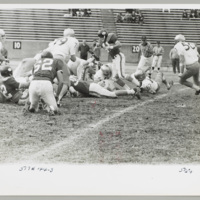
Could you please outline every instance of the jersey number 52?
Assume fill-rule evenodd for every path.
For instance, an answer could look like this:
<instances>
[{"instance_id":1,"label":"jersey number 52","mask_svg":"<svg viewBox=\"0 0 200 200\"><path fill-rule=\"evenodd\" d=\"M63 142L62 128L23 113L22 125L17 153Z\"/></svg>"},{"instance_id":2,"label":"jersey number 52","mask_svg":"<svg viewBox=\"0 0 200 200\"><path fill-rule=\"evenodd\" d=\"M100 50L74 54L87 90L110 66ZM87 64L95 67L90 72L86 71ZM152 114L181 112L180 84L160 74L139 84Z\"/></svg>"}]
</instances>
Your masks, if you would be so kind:
<instances>
[{"instance_id":1,"label":"jersey number 52","mask_svg":"<svg viewBox=\"0 0 200 200\"><path fill-rule=\"evenodd\" d=\"M47 58L43 60L39 60L34 66L34 73L38 71L39 70L46 70L51 71L52 69L53 59L52 59Z\"/></svg>"}]
</instances>

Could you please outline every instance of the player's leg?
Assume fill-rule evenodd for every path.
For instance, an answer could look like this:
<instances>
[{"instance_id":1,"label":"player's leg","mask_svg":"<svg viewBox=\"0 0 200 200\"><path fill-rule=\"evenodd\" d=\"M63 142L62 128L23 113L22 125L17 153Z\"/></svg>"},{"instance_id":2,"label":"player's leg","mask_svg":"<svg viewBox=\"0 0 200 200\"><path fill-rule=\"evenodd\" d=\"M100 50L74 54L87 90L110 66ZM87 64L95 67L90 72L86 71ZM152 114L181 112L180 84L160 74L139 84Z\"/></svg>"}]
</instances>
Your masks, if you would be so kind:
<instances>
[{"instance_id":1,"label":"player's leg","mask_svg":"<svg viewBox=\"0 0 200 200\"><path fill-rule=\"evenodd\" d=\"M58 109L56 101L53 90L53 86L51 82L49 81L43 81L43 84L41 90L41 99L43 99L43 100L47 105L50 109L50 111L55 112L55 114L58 110Z\"/></svg>"},{"instance_id":2,"label":"player's leg","mask_svg":"<svg viewBox=\"0 0 200 200\"><path fill-rule=\"evenodd\" d=\"M177 62L175 62L176 64L175 65L177 69L178 73L180 73L179 58L178 57L175 61Z\"/></svg>"},{"instance_id":3,"label":"player's leg","mask_svg":"<svg viewBox=\"0 0 200 200\"><path fill-rule=\"evenodd\" d=\"M27 109L31 112L33 112L37 111L38 106L40 98L41 87L41 83L38 81L32 81L29 87L29 97L30 107Z\"/></svg>"},{"instance_id":4,"label":"player's leg","mask_svg":"<svg viewBox=\"0 0 200 200\"><path fill-rule=\"evenodd\" d=\"M158 56L153 56L152 64L151 69L154 70L157 65L158 61Z\"/></svg>"},{"instance_id":5,"label":"player's leg","mask_svg":"<svg viewBox=\"0 0 200 200\"><path fill-rule=\"evenodd\" d=\"M157 66L157 70L160 70L162 61L162 56L158 56Z\"/></svg>"},{"instance_id":6,"label":"player's leg","mask_svg":"<svg viewBox=\"0 0 200 200\"><path fill-rule=\"evenodd\" d=\"M57 91L58 93L56 94L60 94L58 96L58 102L57 102L59 106L61 100L63 97L67 92L69 90L70 84L69 75L70 77L70 71L68 67L66 62L64 61L62 57L58 56L55 56L55 59L57 59L59 63L59 65L63 66L62 67L63 73L63 84L61 88L58 87L58 91Z\"/></svg>"},{"instance_id":7,"label":"player's leg","mask_svg":"<svg viewBox=\"0 0 200 200\"><path fill-rule=\"evenodd\" d=\"M166 78L162 72L158 71L157 74L156 78L155 79L156 83L157 82L159 86L160 87L163 82L169 91L170 90L174 83L172 82L174 81L170 81L168 82Z\"/></svg>"},{"instance_id":8,"label":"player's leg","mask_svg":"<svg viewBox=\"0 0 200 200\"><path fill-rule=\"evenodd\" d=\"M95 83L91 83L89 87L89 93L91 96L100 97L106 97L113 98L117 98L116 94L114 93L116 92L112 92L100 86L99 84Z\"/></svg>"},{"instance_id":9,"label":"player's leg","mask_svg":"<svg viewBox=\"0 0 200 200\"><path fill-rule=\"evenodd\" d=\"M175 59L171 59L171 62L174 74L176 74L176 72L177 64Z\"/></svg>"},{"instance_id":10,"label":"player's leg","mask_svg":"<svg viewBox=\"0 0 200 200\"><path fill-rule=\"evenodd\" d=\"M192 88L197 91L200 91L200 87L197 85L186 80L189 78L195 75L196 75L197 71L198 73L198 68L199 66L195 64L191 65L188 67L187 67L185 71L180 78L180 84L184 85L188 87Z\"/></svg>"},{"instance_id":11,"label":"player's leg","mask_svg":"<svg viewBox=\"0 0 200 200\"><path fill-rule=\"evenodd\" d=\"M114 91L117 96L122 96L133 95L137 97L139 99L141 99L140 93L140 89L138 88L133 88L135 89L127 90L118 90Z\"/></svg>"}]
</instances>

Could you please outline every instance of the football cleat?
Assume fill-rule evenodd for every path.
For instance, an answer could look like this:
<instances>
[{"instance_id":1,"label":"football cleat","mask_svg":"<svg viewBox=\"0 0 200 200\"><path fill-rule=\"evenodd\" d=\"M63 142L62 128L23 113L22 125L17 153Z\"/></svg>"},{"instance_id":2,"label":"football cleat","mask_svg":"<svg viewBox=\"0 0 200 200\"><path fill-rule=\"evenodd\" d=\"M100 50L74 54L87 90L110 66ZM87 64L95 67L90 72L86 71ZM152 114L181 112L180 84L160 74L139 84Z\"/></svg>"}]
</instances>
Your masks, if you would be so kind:
<instances>
[{"instance_id":1,"label":"football cleat","mask_svg":"<svg viewBox=\"0 0 200 200\"><path fill-rule=\"evenodd\" d=\"M195 93L195 95L199 95L200 94L200 90L197 90Z\"/></svg>"},{"instance_id":2,"label":"football cleat","mask_svg":"<svg viewBox=\"0 0 200 200\"><path fill-rule=\"evenodd\" d=\"M175 82L171 81L170 80L169 85L167 88L169 90L170 90L174 83Z\"/></svg>"},{"instance_id":3,"label":"football cleat","mask_svg":"<svg viewBox=\"0 0 200 200\"><path fill-rule=\"evenodd\" d=\"M134 89L135 93L134 96L135 96L139 99L141 99L140 89L141 88L137 87L135 88Z\"/></svg>"}]
</instances>

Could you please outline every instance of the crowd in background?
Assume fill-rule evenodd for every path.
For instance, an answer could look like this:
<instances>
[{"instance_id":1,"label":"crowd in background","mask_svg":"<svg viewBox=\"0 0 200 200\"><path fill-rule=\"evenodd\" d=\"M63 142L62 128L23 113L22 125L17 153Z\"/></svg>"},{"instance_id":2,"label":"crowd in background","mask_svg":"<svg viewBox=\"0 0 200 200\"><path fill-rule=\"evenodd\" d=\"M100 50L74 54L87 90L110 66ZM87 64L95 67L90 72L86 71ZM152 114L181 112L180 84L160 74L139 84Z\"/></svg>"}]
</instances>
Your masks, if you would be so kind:
<instances>
[{"instance_id":1,"label":"crowd in background","mask_svg":"<svg viewBox=\"0 0 200 200\"><path fill-rule=\"evenodd\" d=\"M69 14L70 12L71 16L80 17L90 17L91 13L91 9L69 9Z\"/></svg>"},{"instance_id":2,"label":"crowd in background","mask_svg":"<svg viewBox=\"0 0 200 200\"><path fill-rule=\"evenodd\" d=\"M144 21L144 17L141 11L137 9L125 9L125 14L122 13L118 13L116 17L116 22L119 23L127 22L128 23L136 23L142 25L143 25Z\"/></svg>"},{"instance_id":3,"label":"crowd in background","mask_svg":"<svg viewBox=\"0 0 200 200\"><path fill-rule=\"evenodd\" d=\"M191 20L190 19L200 18L200 10L198 9L192 9L190 10L184 10L182 14L182 20L185 19Z\"/></svg>"}]
</instances>

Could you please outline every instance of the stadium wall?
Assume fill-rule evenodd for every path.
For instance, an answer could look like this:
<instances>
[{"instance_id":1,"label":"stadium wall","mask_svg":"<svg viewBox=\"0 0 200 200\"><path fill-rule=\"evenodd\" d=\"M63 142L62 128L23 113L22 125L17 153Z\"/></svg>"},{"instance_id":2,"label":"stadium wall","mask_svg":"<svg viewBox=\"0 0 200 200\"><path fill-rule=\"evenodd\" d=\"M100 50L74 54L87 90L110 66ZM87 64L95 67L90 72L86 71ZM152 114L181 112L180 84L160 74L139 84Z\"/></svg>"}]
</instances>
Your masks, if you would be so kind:
<instances>
[{"instance_id":1,"label":"stadium wall","mask_svg":"<svg viewBox=\"0 0 200 200\"><path fill-rule=\"evenodd\" d=\"M6 47L9 53L9 59L18 59L20 60L24 58L33 57L40 51L46 48L47 47L49 42L43 41L6 41ZM138 53L133 53L132 49L132 45L125 45L123 46L122 47L122 51L126 56L126 62L130 63L134 63L134 64L138 62ZM172 46L163 46L165 50L165 52L163 58L163 63L165 63L165 65L170 63L169 58L169 53ZM101 54L101 61L106 62L111 61L111 59L106 51L102 49ZM21 44L20 48L15 49L14 47L14 45L16 45L16 42L21 42ZM19 47L20 46L15 46L15 47ZM17 43L18 45L20 44L18 43Z\"/></svg>"}]
</instances>

